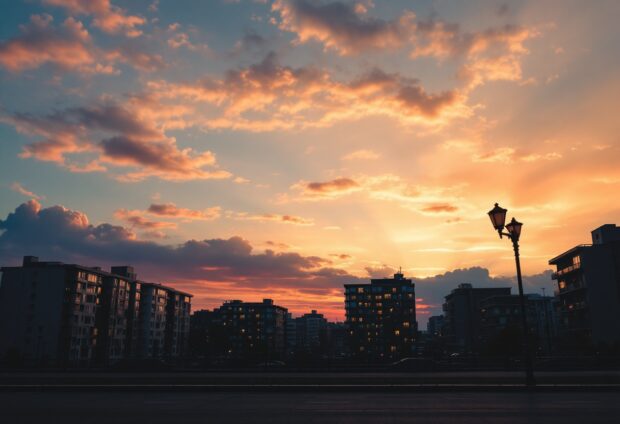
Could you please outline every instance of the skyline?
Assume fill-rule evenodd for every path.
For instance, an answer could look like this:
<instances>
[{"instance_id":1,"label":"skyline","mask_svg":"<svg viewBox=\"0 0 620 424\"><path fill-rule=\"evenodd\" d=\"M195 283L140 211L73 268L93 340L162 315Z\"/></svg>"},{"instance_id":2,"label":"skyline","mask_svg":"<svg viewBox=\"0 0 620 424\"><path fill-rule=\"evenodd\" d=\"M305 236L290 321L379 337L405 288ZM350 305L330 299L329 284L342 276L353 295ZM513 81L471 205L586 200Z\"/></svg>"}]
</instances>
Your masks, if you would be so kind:
<instances>
[{"instance_id":1,"label":"skyline","mask_svg":"<svg viewBox=\"0 0 620 424\"><path fill-rule=\"evenodd\" d=\"M497 201L524 224L521 247L526 293L553 288L547 261L574 245L589 241L589 232L602 224L620 222L620 208L610 203L620 185L618 123L613 117L613 103L620 93L617 55L612 54L620 36L614 23L620 4L601 1L594 8L579 2L552 1L478 2L464 6L445 1L236 1L190 2L42 0L12 4L0 19L0 231L0 256L5 267L30 254L49 260L110 266L122 259L136 266L140 274L194 293L194 306L211 308L223 300L272 298L299 314L316 308L332 320L343 317L343 284L391 275L399 266L416 284L420 322L441 309L441 298L459 283L506 285L514 280L514 259L510 245L497 239L485 214Z\"/></svg>"}]
</instances>

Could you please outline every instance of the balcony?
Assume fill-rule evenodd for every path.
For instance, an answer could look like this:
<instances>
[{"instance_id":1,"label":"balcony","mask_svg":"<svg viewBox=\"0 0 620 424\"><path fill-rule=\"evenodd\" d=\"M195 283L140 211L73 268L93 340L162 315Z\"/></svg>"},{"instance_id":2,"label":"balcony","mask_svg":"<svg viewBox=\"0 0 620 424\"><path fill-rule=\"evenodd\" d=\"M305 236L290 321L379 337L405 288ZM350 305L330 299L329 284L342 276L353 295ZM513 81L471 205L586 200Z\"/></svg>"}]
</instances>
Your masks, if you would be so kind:
<instances>
[{"instance_id":1,"label":"balcony","mask_svg":"<svg viewBox=\"0 0 620 424\"><path fill-rule=\"evenodd\" d=\"M563 268L552 274L552 279L557 281L558 277L559 277L575 271L580 269L581 268L581 264L580 263L576 263L564 268Z\"/></svg>"}]
</instances>

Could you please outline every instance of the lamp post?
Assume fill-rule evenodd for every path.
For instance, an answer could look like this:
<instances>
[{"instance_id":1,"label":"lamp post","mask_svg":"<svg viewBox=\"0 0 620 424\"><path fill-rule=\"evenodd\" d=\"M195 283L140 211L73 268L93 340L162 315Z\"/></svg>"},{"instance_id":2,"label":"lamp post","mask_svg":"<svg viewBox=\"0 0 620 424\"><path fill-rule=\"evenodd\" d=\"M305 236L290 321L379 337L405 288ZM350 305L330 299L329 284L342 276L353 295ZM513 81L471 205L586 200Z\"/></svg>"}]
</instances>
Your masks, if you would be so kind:
<instances>
[{"instance_id":1,"label":"lamp post","mask_svg":"<svg viewBox=\"0 0 620 424\"><path fill-rule=\"evenodd\" d=\"M529 344L525 300L523 288L520 261L519 246L518 242L521 234L521 229L523 224L519 222L513 217L511 221L506 226L505 223L507 210L495 203L494 207L488 214L495 229L502 239L504 235L512 241L514 251L517 276L523 333L523 340L524 355L526 370L526 385L532 387L536 385L533 371L533 363ZM505 227L508 232L503 232Z\"/></svg>"}]
</instances>

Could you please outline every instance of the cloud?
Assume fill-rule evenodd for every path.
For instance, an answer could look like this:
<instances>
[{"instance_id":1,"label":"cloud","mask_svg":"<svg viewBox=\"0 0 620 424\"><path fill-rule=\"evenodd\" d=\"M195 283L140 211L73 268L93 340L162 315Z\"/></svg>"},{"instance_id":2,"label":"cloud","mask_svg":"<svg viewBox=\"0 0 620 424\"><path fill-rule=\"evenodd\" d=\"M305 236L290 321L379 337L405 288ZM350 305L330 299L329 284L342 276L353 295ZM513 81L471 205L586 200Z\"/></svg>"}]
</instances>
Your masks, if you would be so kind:
<instances>
[{"instance_id":1,"label":"cloud","mask_svg":"<svg viewBox=\"0 0 620 424\"><path fill-rule=\"evenodd\" d=\"M338 259L343 260L351 259L352 257L352 256L348 254L344 254L340 253L342 254L331 254L328 256L333 257L334 257Z\"/></svg>"},{"instance_id":2,"label":"cloud","mask_svg":"<svg viewBox=\"0 0 620 424\"><path fill-rule=\"evenodd\" d=\"M14 191L23 195L27 197L29 197L35 200L40 200L45 199L45 196L40 196L33 192L28 190L19 183L15 182L11 184L10 188Z\"/></svg>"},{"instance_id":3,"label":"cloud","mask_svg":"<svg viewBox=\"0 0 620 424\"><path fill-rule=\"evenodd\" d=\"M72 18L67 18L60 27L54 27L52 15L31 15L29 24L20 25L20 35L6 41L0 42L0 65L12 72L18 72L29 69L33 69L48 63L64 70L75 69L88 73L97 72L96 59L93 53L92 41L88 32L81 23ZM104 71L106 67L100 67L98 71Z\"/></svg>"},{"instance_id":4,"label":"cloud","mask_svg":"<svg viewBox=\"0 0 620 424\"><path fill-rule=\"evenodd\" d=\"M365 149L360 149L362 150L357 150L348 154L343 157L343 160L375 160L380 158L379 154L371 150Z\"/></svg>"},{"instance_id":5,"label":"cloud","mask_svg":"<svg viewBox=\"0 0 620 424\"><path fill-rule=\"evenodd\" d=\"M118 44L111 49L102 53L109 61L125 63L130 65L135 69L146 72L153 72L165 68L166 64L162 56L149 51L150 49L145 43L138 40L131 39Z\"/></svg>"},{"instance_id":6,"label":"cloud","mask_svg":"<svg viewBox=\"0 0 620 424\"><path fill-rule=\"evenodd\" d=\"M472 284L474 288L496 287L512 287L512 294L517 294L515 278L502 276L491 276L487 268L477 267L471 267L450 271L427 278L413 278L413 281L416 285L416 297L422 298L429 307L425 312L426 315L438 315L442 313L441 306L444 301L444 297L448 294L460 284L465 283ZM541 288L546 288L548 293L552 293L553 283L551 279L551 269L539 274L523 276L524 288L525 293L532 293L541 294Z\"/></svg>"},{"instance_id":7,"label":"cloud","mask_svg":"<svg viewBox=\"0 0 620 424\"><path fill-rule=\"evenodd\" d=\"M411 12L405 12L398 20L386 21L370 17L365 14L366 8L358 8L359 4L335 1L331 2L316 2L305 0L276 0L272 6L272 10L278 14L280 19L279 28L286 31L293 32L297 35L299 43L304 43L310 40L316 40L324 44L326 48L335 50L344 55L360 52L370 48L392 48L401 46L410 36L411 30L416 15Z\"/></svg>"},{"instance_id":8,"label":"cloud","mask_svg":"<svg viewBox=\"0 0 620 424\"><path fill-rule=\"evenodd\" d=\"M321 182L309 182L301 181L291 186L292 189L300 192L301 196L312 199L315 198L332 198L362 190L360 184L351 178L340 177L333 180Z\"/></svg>"},{"instance_id":9,"label":"cloud","mask_svg":"<svg viewBox=\"0 0 620 424\"><path fill-rule=\"evenodd\" d=\"M320 193L331 192L336 191L338 192L343 191L347 191L351 189L359 186L359 184L353 180L348 178L339 178L334 180L325 182L311 182L307 184L306 189L311 192Z\"/></svg>"},{"instance_id":10,"label":"cloud","mask_svg":"<svg viewBox=\"0 0 620 424\"><path fill-rule=\"evenodd\" d=\"M391 278L397 271L396 269L386 265L383 265L379 267L371 267L373 266L364 267L367 273L370 278Z\"/></svg>"},{"instance_id":11,"label":"cloud","mask_svg":"<svg viewBox=\"0 0 620 424\"><path fill-rule=\"evenodd\" d=\"M0 222L0 253L5 262L18 260L20 256L28 254L68 261L84 260L108 263L131 263L149 268L152 276L161 274L161 278L190 279L237 282L244 285L264 285L281 283L307 285L320 284L321 277L330 273L321 269L328 261L315 256L305 256L295 253L276 253L269 251L253 254L251 244L240 237L225 239L189 240L179 245L165 245L137 239L132 231L123 227L106 224L92 225L84 213L59 206L43 208L35 199L21 205Z\"/></svg>"},{"instance_id":12,"label":"cloud","mask_svg":"<svg viewBox=\"0 0 620 424\"><path fill-rule=\"evenodd\" d=\"M251 214L244 212L238 212L228 211L226 217L237 220L245 220L263 222L272 222L296 225L301 226L314 226L314 220L292 215L283 215L270 213L260 214Z\"/></svg>"},{"instance_id":13,"label":"cloud","mask_svg":"<svg viewBox=\"0 0 620 424\"><path fill-rule=\"evenodd\" d=\"M459 208L455 206L450 204L432 204L427 206L426 206L421 209L423 212L436 213L445 213L456 212Z\"/></svg>"},{"instance_id":14,"label":"cloud","mask_svg":"<svg viewBox=\"0 0 620 424\"><path fill-rule=\"evenodd\" d=\"M368 15L368 7L358 2L342 1L276 0L271 8L279 17L278 28L297 34L297 43L305 43L311 40L319 41L328 49L332 49L343 55L356 54L372 49L393 49L405 46L410 49L412 57L429 56L442 58L460 56L469 56L495 50L499 48L512 52L523 53L523 42L536 35L536 31L513 25L506 25L473 32L464 32L459 25L435 19L418 20L414 12L405 10L399 18L388 20L379 19Z\"/></svg>"},{"instance_id":15,"label":"cloud","mask_svg":"<svg viewBox=\"0 0 620 424\"><path fill-rule=\"evenodd\" d=\"M162 80L149 82L147 86L151 93L161 101L182 104L206 105L193 114L194 123L207 129L226 129L256 131L288 130L298 128L331 126L341 121L362 119L367 116L387 116L395 119L406 125L440 126L455 118L469 116L472 111L464 104L465 98L453 90L431 93L427 92L416 79L382 71L375 68L351 81L343 82L334 80L327 71L310 66L296 68L280 65L277 55L272 52L258 63L246 67L228 70L223 78L205 77L195 82L185 83L170 83Z\"/></svg>"},{"instance_id":16,"label":"cloud","mask_svg":"<svg viewBox=\"0 0 620 424\"><path fill-rule=\"evenodd\" d=\"M293 201L318 201L333 200L356 193L360 193L370 199L385 202L395 202L401 207L414 211L429 214L452 212L451 205L457 202L464 203L460 195L463 186L454 185L445 187L439 186L426 186L414 184L397 175L391 174L365 175L361 174L350 177L340 177L333 180L322 182L313 182L299 181L290 187L294 194L290 196L286 193L280 195L279 200L282 204Z\"/></svg>"},{"instance_id":17,"label":"cloud","mask_svg":"<svg viewBox=\"0 0 620 424\"><path fill-rule=\"evenodd\" d=\"M128 15L127 12L119 7L112 5L109 0L90 0L86 1L76 0L43 0L44 4L65 8L70 14L79 15L90 15L94 16L93 25L105 32L110 33L117 33L122 32L129 37L136 37L142 34L142 31L136 28L145 24L147 19L134 15Z\"/></svg>"},{"instance_id":18,"label":"cloud","mask_svg":"<svg viewBox=\"0 0 620 424\"><path fill-rule=\"evenodd\" d=\"M177 207L174 203L165 203L163 204L151 204L147 210L148 213L155 215L164 217L177 218L188 220L210 220L217 219L221 214L221 207L213 207L202 210L195 210Z\"/></svg>"},{"instance_id":19,"label":"cloud","mask_svg":"<svg viewBox=\"0 0 620 424\"><path fill-rule=\"evenodd\" d=\"M149 53L147 47L142 43L132 40L128 40L108 49L102 49L94 44L90 34L81 22L71 17L67 18L60 26L53 26L53 17L47 14L30 16L30 23L20 26L20 34L6 41L0 42L0 65L13 73L31 69L35 69L49 63L57 70L65 72L75 72L81 75L103 74L118 75L121 71L114 66L118 63L126 63L137 69L144 71L154 71L164 67L164 61L160 55Z\"/></svg>"},{"instance_id":20,"label":"cloud","mask_svg":"<svg viewBox=\"0 0 620 424\"><path fill-rule=\"evenodd\" d=\"M229 172L221 170L205 170L204 167L215 165L215 156L210 152L196 153L190 148L179 150L174 141L170 140L159 142L146 142L122 136L118 136L102 140L99 144L103 152L103 160L116 166L131 166L140 168L139 171L127 173L119 177L122 181L139 181L152 176L158 177L165 180L180 181L203 179L225 179L231 176Z\"/></svg>"},{"instance_id":21,"label":"cloud","mask_svg":"<svg viewBox=\"0 0 620 424\"><path fill-rule=\"evenodd\" d=\"M175 223L159 221L154 221L144 217L142 211L122 209L117 209L114 214L115 218L127 222L132 228L136 228L146 230L154 230L168 228L176 228L177 226Z\"/></svg>"},{"instance_id":22,"label":"cloud","mask_svg":"<svg viewBox=\"0 0 620 424\"><path fill-rule=\"evenodd\" d=\"M464 61L459 71L459 75L472 88L486 81L503 80L516 81L522 78L520 59L527 51L523 43L539 35L539 31L534 28L527 28L515 25L507 25L469 32L465 31L457 24L445 22L437 19L419 20L413 11L404 11L398 19L384 20L369 16L367 7L359 2L295 0L276 0L271 8L279 17L278 26L281 30L291 32L297 35L296 43L306 43L312 40L318 41L328 49L333 50L342 55L358 54L370 50L398 49L403 48L409 49L411 58L432 57L440 60L455 58Z\"/></svg>"},{"instance_id":23,"label":"cloud","mask_svg":"<svg viewBox=\"0 0 620 424\"><path fill-rule=\"evenodd\" d=\"M44 139L25 145L20 157L54 162L73 172L96 172L105 171L107 166L118 168L135 168L115 176L121 181L137 181L152 177L173 181L181 181L201 179L224 179L232 176L229 172L218 169L214 153L209 151L197 152L190 148L179 149L176 140L165 135L164 129L168 127L174 128L178 123L175 107L163 111L157 109L157 105L144 98L132 98L122 106L110 100L90 106L74 107L56 111L43 116L20 113L6 113L0 116L0 120L13 125L17 131ZM103 134L112 135L96 141ZM75 163L76 157L81 163Z\"/></svg>"}]
</instances>

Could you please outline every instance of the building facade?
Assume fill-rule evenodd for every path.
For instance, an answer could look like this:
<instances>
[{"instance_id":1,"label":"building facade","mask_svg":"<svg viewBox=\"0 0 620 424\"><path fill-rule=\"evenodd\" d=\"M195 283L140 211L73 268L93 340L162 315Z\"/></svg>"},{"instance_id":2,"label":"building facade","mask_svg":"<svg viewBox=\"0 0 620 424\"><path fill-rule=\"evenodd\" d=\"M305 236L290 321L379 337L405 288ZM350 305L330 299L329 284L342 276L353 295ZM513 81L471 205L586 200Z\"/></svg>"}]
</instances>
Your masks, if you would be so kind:
<instances>
[{"instance_id":1,"label":"building facade","mask_svg":"<svg viewBox=\"0 0 620 424\"><path fill-rule=\"evenodd\" d=\"M86 365L95 364L108 365L127 357L163 357L174 358L183 355L189 329L190 295L171 288L137 281L132 267L113 267L111 272L104 271L100 268L54 262L40 262L37 257L27 256L20 267L3 267L0 285L0 356L15 355L30 363L65 365ZM170 327L162 339L167 348L162 349L162 354L149 349L149 332L142 331L155 325L155 320L142 300L149 297L153 287L165 292L171 303L166 303Z\"/></svg>"},{"instance_id":2,"label":"building facade","mask_svg":"<svg viewBox=\"0 0 620 424\"><path fill-rule=\"evenodd\" d=\"M445 298L443 307L444 315L444 335L451 351L462 353L474 353L478 351L480 347L481 331L481 301L490 297L497 296L506 296L511 294L511 288L475 288L470 284L460 284L457 288L452 290Z\"/></svg>"},{"instance_id":3,"label":"building facade","mask_svg":"<svg viewBox=\"0 0 620 424\"><path fill-rule=\"evenodd\" d=\"M507 352L521 352L522 324L520 301L519 295L505 295L501 296L493 296L480 301L480 315L481 319L480 328L481 346L483 352L497 354ZM553 341L556 335L557 321L554 308L554 298L535 294L527 294L526 299L526 316L528 327L528 333L533 344L532 348L539 354L551 354Z\"/></svg>"},{"instance_id":4,"label":"building facade","mask_svg":"<svg viewBox=\"0 0 620 424\"><path fill-rule=\"evenodd\" d=\"M310 312L293 319L289 313L287 317L286 329L287 353L290 354L302 353L311 354L320 354L327 350L327 321L322 314L317 313L316 309Z\"/></svg>"},{"instance_id":5,"label":"building facade","mask_svg":"<svg viewBox=\"0 0 620 424\"><path fill-rule=\"evenodd\" d=\"M261 302L244 302L240 300L234 300L226 302L221 306L213 311L213 324L220 329L217 335L217 344L221 355L227 359L234 360L257 360L261 361L278 360L284 358L286 345L286 325L287 309L280 306L275 305L271 299L265 299Z\"/></svg>"},{"instance_id":6,"label":"building facade","mask_svg":"<svg viewBox=\"0 0 620 424\"><path fill-rule=\"evenodd\" d=\"M402 273L395 273L394 278L372 279L370 284L345 284L345 295L346 324L349 332L348 337L350 352L355 357L372 360L393 360L411 356L417 332L417 327L415 301L415 286L410 279L406 279Z\"/></svg>"},{"instance_id":7,"label":"building facade","mask_svg":"<svg viewBox=\"0 0 620 424\"><path fill-rule=\"evenodd\" d=\"M550 260L549 264L557 267L551 278L557 281L557 289L556 294L559 300L560 328L563 337L578 344L599 345L620 345L620 228L612 224L606 224L592 231L592 244L576 246Z\"/></svg>"},{"instance_id":8,"label":"building facade","mask_svg":"<svg viewBox=\"0 0 620 424\"><path fill-rule=\"evenodd\" d=\"M444 320L444 315L440 315L436 316L430 316L427 325L427 333L429 337L437 337L441 336L443 332Z\"/></svg>"}]
</instances>

